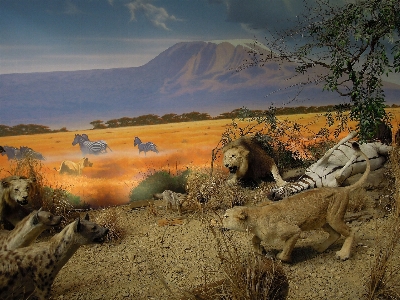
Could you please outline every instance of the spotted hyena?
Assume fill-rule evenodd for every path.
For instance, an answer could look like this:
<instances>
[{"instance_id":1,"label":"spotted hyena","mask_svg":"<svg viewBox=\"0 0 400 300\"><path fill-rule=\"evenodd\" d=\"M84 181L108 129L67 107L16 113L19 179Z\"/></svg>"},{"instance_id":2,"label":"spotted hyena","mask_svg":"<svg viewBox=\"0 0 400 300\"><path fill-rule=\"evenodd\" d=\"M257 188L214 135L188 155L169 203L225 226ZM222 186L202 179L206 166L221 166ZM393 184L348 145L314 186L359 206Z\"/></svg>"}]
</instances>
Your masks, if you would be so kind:
<instances>
[{"instance_id":1,"label":"spotted hyena","mask_svg":"<svg viewBox=\"0 0 400 300\"><path fill-rule=\"evenodd\" d=\"M28 246L32 244L41 233L45 230L50 228L54 226L60 225L62 219L60 216L56 216L49 212L39 209L38 211L34 211L27 216L21 221L20 221L14 229L10 231L4 230L0 231L0 250L13 250L19 248Z\"/></svg>"},{"instance_id":2,"label":"spotted hyena","mask_svg":"<svg viewBox=\"0 0 400 300\"><path fill-rule=\"evenodd\" d=\"M0 252L0 299L17 298L27 299L27 297L33 296L41 300L49 299L50 295L51 287L56 276L64 265L72 256L81 245L96 243L101 243L109 230L90 221L87 214L84 220L78 219L68 225L59 233L55 235L47 242L36 243L27 247L21 248L14 250Z\"/></svg>"}]
</instances>

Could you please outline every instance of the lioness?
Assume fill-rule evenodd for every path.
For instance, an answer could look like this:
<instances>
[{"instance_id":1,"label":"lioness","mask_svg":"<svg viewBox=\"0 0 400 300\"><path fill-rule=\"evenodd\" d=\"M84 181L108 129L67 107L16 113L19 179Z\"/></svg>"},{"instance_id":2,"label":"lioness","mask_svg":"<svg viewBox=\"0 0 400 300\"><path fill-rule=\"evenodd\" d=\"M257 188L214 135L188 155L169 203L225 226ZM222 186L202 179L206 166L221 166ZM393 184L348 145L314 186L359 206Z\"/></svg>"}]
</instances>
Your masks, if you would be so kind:
<instances>
[{"instance_id":1,"label":"lioness","mask_svg":"<svg viewBox=\"0 0 400 300\"><path fill-rule=\"evenodd\" d=\"M85 157L84 157L76 163L71 161L63 161L61 164L59 169L53 168L61 174L68 173L66 174L75 175L80 175L82 174L82 170L86 167L92 167L93 163L89 161L89 159Z\"/></svg>"},{"instance_id":2,"label":"lioness","mask_svg":"<svg viewBox=\"0 0 400 300\"><path fill-rule=\"evenodd\" d=\"M17 211L19 205L24 205L28 204L28 201L32 180L25 177L19 176L9 176L1 180L0 187L0 223L7 219L10 222L15 226L20 220L11 219L7 217Z\"/></svg>"},{"instance_id":3,"label":"lioness","mask_svg":"<svg viewBox=\"0 0 400 300\"><path fill-rule=\"evenodd\" d=\"M350 186L344 187L327 187L310 190L292 196L272 204L260 207L234 207L226 211L223 218L223 224L224 228L245 232L253 233L252 244L257 252L262 252L261 241L271 241L279 239L285 242L282 252L277 255L277 258L285 262L291 261L291 253L302 231L313 230L321 228L329 234L328 238L320 244L315 247L318 252L323 252L337 240L342 235L346 238L340 251L336 251L336 256L342 260L349 259L354 237L354 233L344 222L344 215L346 211L349 200L349 192L362 186L368 176L371 167L368 158L360 149L358 143L353 143L353 147L359 154L363 156L367 163L366 169L363 175L357 182Z\"/></svg>"}]
</instances>

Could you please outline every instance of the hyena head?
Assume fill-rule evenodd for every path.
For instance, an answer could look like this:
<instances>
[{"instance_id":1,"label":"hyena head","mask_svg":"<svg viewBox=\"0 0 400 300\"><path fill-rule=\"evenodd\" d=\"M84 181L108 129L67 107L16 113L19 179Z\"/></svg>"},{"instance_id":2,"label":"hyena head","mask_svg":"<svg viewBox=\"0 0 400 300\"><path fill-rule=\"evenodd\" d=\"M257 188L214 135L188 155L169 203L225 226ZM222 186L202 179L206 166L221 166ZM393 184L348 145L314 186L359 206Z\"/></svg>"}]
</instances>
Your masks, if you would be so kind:
<instances>
[{"instance_id":1,"label":"hyena head","mask_svg":"<svg viewBox=\"0 0 400 300\"><path fill-rule=\"evenodd\" d=\"M32 221L32 225L41 225L47 227L51 227L60 225L62 218L61 216L56 216L49 212L45 211L43 211L41 207L40 209L33 214Z\"/></svg>"},{"instance_id":2,"label":"hyena head","mask_svg":"<svg viewBox=\"0 0 400 300\"><path fill-rule=\"evenodd\" d=\"M87 244L102 243L105 237L108 233L109 229L101 226L93 222L89 221L89 216L87 213L84 219L77 218L72 224L75 236L75 240L77 244L83 245Z\"/></svg>"}]
</instances>

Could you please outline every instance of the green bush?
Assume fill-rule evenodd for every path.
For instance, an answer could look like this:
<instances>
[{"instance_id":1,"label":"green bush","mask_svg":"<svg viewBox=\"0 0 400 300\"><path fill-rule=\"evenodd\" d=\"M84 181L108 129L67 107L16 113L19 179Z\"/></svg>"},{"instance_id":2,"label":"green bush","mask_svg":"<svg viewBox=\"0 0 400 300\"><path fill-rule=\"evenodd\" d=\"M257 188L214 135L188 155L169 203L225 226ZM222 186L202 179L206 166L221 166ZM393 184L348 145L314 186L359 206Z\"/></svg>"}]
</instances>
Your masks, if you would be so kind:
<instances>
[{"instance_id":1,"label":"green bush","mask_svg":"<svg viewBox=\"0 0 400 300\"><path fill-rule=\"evenodd\" d=\"M166 190L171 190L178 193L186 193L186 188L187 178L190 172L191 171L187 170L176 176L172 176L166 171L159 171L154 173L150 175L145 179L136 187L131 190L129 197L131 202L134 201L153 199L153 194L157 193L161 193Z\"/></svg>"}]
</instances>

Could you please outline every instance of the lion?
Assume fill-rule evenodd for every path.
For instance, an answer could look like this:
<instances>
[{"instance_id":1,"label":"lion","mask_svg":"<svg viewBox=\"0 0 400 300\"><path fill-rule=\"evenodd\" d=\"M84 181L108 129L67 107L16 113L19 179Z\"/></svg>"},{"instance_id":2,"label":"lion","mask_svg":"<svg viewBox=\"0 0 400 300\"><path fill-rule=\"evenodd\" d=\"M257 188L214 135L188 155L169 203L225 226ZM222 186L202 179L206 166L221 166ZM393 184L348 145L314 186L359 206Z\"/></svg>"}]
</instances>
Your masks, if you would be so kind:
<instances>
[{"instance_id":1,"label":"lion","mask_svg":"<svg viewBox=\"0 0 400 300\"><path fill-rule=\"evenodd\" d=\"M281 177L278 169L273 159L255 142L253 142L252 138L248 136L243 136L236 140L229 143L223 147L223 165L228 168L230 173L232 174L228 181L229 184L234 184L239 183L244 185L259 184L261 180L272 174L272 175L278 186L282 186L287 183Z\"/></svg>"},{"instance_id":2,"label":"lion","mask_svg":"<svg viewBox=\"0 0 400 300\"><path fill-rule=\"evenodd\" d=\"M54 168L55 170L61 174L65 174L64 173L72 175L80 175L82 174L82 170L86 167L92 167L93 163L88 160L90 159L87 158L86 156L77 162L67 161L67 160L62 162L59 169Z\"/></svg>"},{"instance_id":3,"label":"lion","mask_svg":"<svg viewBox=\"0 0 400 300\"><path fill-rule=\"evenodd\" d=\"M274 203L265 206L249 207L234 207L227 210L223 217L222 223L224 228L253 234L252 243L256 252L262 253L261 241L269 241L280 240L284 242L283 250L276 257L284 262L290 262L292 251L302 231L314 230L321 228L329 234L328 238L314 248L319 252L323 252L343 235L345 238L342 248L335 253L338 259L345 260L350 257L352 245L354 240L354 232L344 223L344 215L346 211L349 200L349 192L362 186L366 180L370 172L371 167L368 158L360 149L358 144L354 142L352 147L367 161L367 166L363 175L357 182L352 185L344 187L326 187L309 190Z\"/></svg>"},{"instance_id":4,"label":"lion","mask_svg":"<svg viewBox=\"0 0 400 300\"><path fill-rule=\"evenodd\" d=\"M19 210L19 205L23 206L28 204L28 199L30 194L30 190L33 182L32 180L22 176L9 176L1 180L0 189L0 223L2 223L6 220L10 222L14 227L20 220L13 218L9 218L8 216L13 214Z\"/></svg>"}]
</instances>

